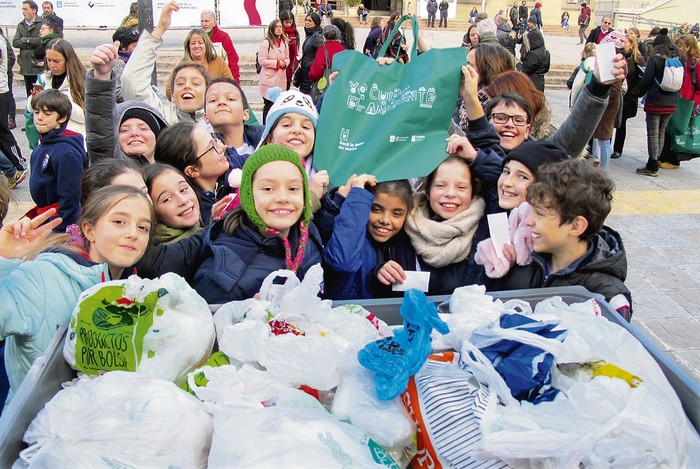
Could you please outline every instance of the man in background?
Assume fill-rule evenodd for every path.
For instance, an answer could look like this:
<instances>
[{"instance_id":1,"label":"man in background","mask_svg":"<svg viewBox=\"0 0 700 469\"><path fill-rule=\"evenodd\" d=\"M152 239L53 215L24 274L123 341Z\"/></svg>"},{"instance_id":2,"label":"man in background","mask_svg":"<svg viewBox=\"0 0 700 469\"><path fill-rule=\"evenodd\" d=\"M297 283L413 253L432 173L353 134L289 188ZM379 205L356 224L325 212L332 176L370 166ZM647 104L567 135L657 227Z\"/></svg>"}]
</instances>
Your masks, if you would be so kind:
<instances>
[{"instance_id":1,"label":"man in background","mask_svg":"<svg viewBox=\"0 0 700 469\"><path fill-rule=\"evenodd\" d=\"M239 57L234 47L231 39L229 35L218 27L216 21L215 13L210 10L203 10L200 17L201 23L201 27L208 35L214 45L217 52L227 63L233 77L238 83L240 81Z\"/></svg>"},{"instance_id":2,"label":"man in background","mask_svg":"<svg viewBox=\"0 0 700 469\"><path fill-rule=\"evenodd\" d=\"M42 7L43 13L42 18L45 22L50 19L53 20L56 25L58 25L58 31L53 31L61 37L63 37L63 31L64 23L63 19L56 15L53 9L53 4L49 1L45 1L42 3Z\"/></svg>"},{"instance_id":3,"label":"man in background","mask_svg":"<svg viewBox=\"0 0 700 469\"><path fill-rule=\"evenodd\" d=\"M43 23L41 18L37 16L38 6L33 0L25 0L22 4L22 12L24 19L17 26L15 34L12 43L13 47L20 50L18 60L20 67L20 73L24 78L27 97L31 95L32 89L37 80L38 75L44 72L43 68L35 64L32 59L33 59L34 50L41 44L41 39L39 35L40 29Z\"/></svg>"}]
</instances>

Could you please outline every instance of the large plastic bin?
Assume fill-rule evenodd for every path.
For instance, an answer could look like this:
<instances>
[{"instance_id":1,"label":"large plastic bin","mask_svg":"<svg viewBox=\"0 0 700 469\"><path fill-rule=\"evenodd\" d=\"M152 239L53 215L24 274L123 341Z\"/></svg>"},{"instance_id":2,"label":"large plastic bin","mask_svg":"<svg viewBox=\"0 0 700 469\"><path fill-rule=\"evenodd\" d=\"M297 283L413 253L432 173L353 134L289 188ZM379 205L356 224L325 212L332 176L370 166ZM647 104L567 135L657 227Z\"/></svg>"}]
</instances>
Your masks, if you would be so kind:
<instances>
[{"instance_id":1,"label":"large plastic bin","mask_svg":"<svg viewBox=\"0 0 700 469\"><path fill-rule=\"evenodd\" d=\"M63 357L62 352L66 329L65 327L57 331L44 357L37 359L19 388L14 398L0 419L0 467L10 467L17 458L20 451L25 447L22 438L31 421L44 405L48 401L61 389L61 384L75 377L75 372L68 366ZM700 385L695 382L659 349L635 326L626 322L615 312L609 306L600 295L594 294L582 287L561 287L501 292L490 292L489 294L504 301L515 298L521 299L533 305L546 298L553 296L559 296L567 303L583 302L593 297L600 302L603 316L628 330L642 344L658 363L681 401L685 412L696 431L700 429ZM339 301L334 304L354 303L361 305L389 324L401 324L399 309L402 298L354 301ZM434 296L429 298L445 310L449 296ZM216 310L217 306L212 306L212 310Z\"/></svg>"}]
</instances>

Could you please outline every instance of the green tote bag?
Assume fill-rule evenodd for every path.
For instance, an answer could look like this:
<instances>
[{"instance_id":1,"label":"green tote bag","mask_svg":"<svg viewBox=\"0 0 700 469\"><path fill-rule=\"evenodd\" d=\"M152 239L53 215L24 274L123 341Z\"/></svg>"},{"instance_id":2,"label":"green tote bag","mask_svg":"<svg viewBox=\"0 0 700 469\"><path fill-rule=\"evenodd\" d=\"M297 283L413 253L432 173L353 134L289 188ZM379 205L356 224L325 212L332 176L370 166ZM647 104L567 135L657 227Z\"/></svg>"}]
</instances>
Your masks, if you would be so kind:
<instances>
[{"instance_id":1,"label":"green tote bag","mask_svg":"<svg viewBox=\"0 0 700 469\"><path fill-rule=\"evenodd\" d=\"M466 62L466 48L432 49L418 56L417 49L418 24L416 19L407 15L398 21L389 37L393 37L402 23L410 18L414 37L408 64L395 63L381 66L373 59L357 51L345 51L334 55L332 67L340 72L325 94L319 119L314 156L314 167L328 171L332 185L343 185L351 175L366 173L375 175L379 181L384 181L426 176L446 158L445 148L450 122L459 93L461 81L461 68ZM382 57L391 41L386 41L378 56Z\"/></svg>"}]
</instances>

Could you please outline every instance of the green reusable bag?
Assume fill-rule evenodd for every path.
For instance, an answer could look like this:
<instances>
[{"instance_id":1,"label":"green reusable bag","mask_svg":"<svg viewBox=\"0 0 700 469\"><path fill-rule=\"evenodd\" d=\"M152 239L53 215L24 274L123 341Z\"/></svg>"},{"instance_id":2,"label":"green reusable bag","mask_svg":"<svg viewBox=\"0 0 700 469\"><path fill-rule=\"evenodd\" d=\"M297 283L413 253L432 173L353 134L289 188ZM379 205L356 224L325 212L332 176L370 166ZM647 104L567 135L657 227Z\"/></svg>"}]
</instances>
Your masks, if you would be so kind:
<instances>
[{"instance_id":1,"label":"green reusable bag","mask_svg":"<svg viewBox=\"0 0 700 469\"><path fill-rule=\"evenodd\" d=\"M700 154L700 115L695 115L690 118L688 126L682 135L674 135L673 140L671 144L671 148L674 152L679 153L695 154L696 155Z\"/></svg>"},{"instance_id":2,"label":"green reusable bag","mask_svg":"<svg viewBox=\"0 0 700 469\"><path fill-rule=\"evenodd\" d=\"M684 135L688 127L696 103L691 99L680 98L676 107L676 111L672 116L665 131L673 135Z\"/></svg>"},{"instance_id":3,"label":"green reusable bag","mask_svg":"<svg viewBox=\"0 0 700 469\"><path fill-rule=\"evenodd\" d=\"M416 18L406 15L398 21L389 37L393 37L403 21L411 18L414 38L408 64L393 63L382 67L373 59L357 51L344 51L333 56L333 68L341 72L325 94L319 119L313 160L315 168L327 170L332 185L344 185L352 174L370 173L380 181L426 176L448 156L445 151L450 121L458 98L461 81L461 67L466 64L466 48L433 49L417 55L418 24ZM383 56L390 41L386 41L379 54Z\"/></svg>"}]
</instances>

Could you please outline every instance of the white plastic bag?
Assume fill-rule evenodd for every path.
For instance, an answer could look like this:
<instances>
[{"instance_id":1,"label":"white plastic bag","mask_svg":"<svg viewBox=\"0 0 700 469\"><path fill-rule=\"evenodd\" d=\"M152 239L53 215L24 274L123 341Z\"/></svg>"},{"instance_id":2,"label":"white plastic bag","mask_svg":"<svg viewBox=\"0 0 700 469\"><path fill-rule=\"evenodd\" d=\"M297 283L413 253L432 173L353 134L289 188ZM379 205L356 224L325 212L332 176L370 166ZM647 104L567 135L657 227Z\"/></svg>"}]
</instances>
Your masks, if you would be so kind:
<instances>
[{"instance_id":1,"label":"white plastic bag","mask_svg":"<svg viewBox=\"0 0 700 469\"><path fill-rule=\"evenodd\" d=\"M83 292L73 312L63 350L64 356L71 367L89 375L95 375L104 371L118 370L137 371L150 376L179 382L186 377L187 372L204 362L211 352L215 338L214 324L210 310L205 300L192 289L183 278L169 272L156 280L142 279L134 275L127 279L98 284Z\"/></svg>"},{"instance_id":2,"label":"white plastic bag","mask_svg":"<svg viewBox=\"0 0 700 469\"><path fill-rule=\"evenodd\" d=\"M22 452L14 467L52 468L65 467L122 469L152 467L193 468L206 466L213 428L212 417L205 411L202 403L169 381L147 377L138 373L115 371L96 378L82 378L54 396L32 422L23 439L31 446Z\"/></svg>"},{"instance_id":3,"label":"white plastic bag","mask_svg":"<svg viewBox=\"0 0 700 469\"><path fill-rule=\"evenodd\" d=\"M557 364L605 361L641 378L642 382L635 389L622 379L599 376L580 382L553 371L553 386L563 391L552 401L534 405L528 402L505 406L496 406L484 415L482 422L483 439L481 456L500 458L516 467L664 467L686 467L689 454L696 454L700 445L700 440L688 422L677 396L653 358L627 330L599 316L600 310L594 299L578 304L568 305L555 296L537 305L531 318L537 320L560 320L559 329L567 329L567 334L556 357Z\"/></svg>"},{"instance_id":4,"label":"white plastic bag","mask_svg":"<svg viewBox=\"0 0 700 469\"><path fill-rule=\"evenodd\" d=\"M339 419L345 421L362 430L384 448L401 450L402 448L410 445L415 435L416 426L407 413L399 397L387 401L378 399L373 374L359 365L343 373L342 380L336 391L332 406L331 413Z\"/></svg>"},{"instance_id":5,"label":"white plastic bag","mask_svg":"<svg viewBox=\"0 0 700 469\"><path fill-rule=\"evenodd\" d=\"M231 358L256 367L265 369L281 383L294 386L305 385L321 390L329 390L337 386L340 381L339 367L354 361L357 352L368 343L381 338L381 333L369 319L370 313L358 306L343 306L332 308L331 302L317 298L323 274L321 266L313 266L300 283L291 271L275 271L266 278L261 289L261 300L246 300L223 305L215 315L215 320L219 348ZM280 276L287 279L282 286L272 281Z\"/></svg>"},{"instance_id":6,"label":"white plastic bag","mask_svg":"<svg viewBox=\"0 0 700 469\"><path fill-rule=\"evenodd\" d=\"M220 408L214 417L214 434L208 463L210 469L237 467L248 468L346 468L399 467L384 450L360 430L349 424L339 421L322 409L299 409L280 407L271 407L256 410Z\"/></svg>"}]
</instances>

